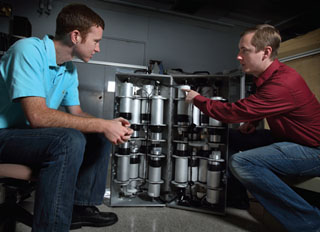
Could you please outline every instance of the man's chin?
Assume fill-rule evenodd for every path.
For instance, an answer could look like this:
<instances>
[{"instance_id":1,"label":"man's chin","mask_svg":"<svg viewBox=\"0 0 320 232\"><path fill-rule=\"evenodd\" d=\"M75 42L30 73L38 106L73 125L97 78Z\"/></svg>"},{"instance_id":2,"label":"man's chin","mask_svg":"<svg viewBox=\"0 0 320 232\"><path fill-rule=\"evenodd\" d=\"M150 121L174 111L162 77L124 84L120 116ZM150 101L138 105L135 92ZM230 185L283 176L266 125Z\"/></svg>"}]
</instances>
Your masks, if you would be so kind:
<instances>
[{"instance_id":1,"label":"man's chin","mask_svg":"<svg viewBox=\"0 0 320 232\"><path fill-rule=\"evenodd\" d=\"M244 67L242 67L242 71L247 74L251 74L250 71L251 70Z\"/></svg>"},{"instance_id":2,"label":"man's chin","mask_svg":"<svg viewBox=\"0 0 320 232\"><path fill-rule=\"evenodd\" d=\"M84 62L87 63L90 61L90 58L89 58L80 59Z\"/></svg>"}]
</instances>

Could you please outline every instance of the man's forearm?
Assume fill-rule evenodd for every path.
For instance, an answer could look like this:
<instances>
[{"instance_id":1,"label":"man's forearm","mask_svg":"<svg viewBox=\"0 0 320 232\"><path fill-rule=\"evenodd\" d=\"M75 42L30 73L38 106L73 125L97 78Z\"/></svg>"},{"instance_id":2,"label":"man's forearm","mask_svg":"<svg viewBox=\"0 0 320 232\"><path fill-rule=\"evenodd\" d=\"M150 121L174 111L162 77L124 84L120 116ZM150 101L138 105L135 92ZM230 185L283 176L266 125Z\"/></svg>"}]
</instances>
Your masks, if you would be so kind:
<instances>
[{"instance_id":1,"label":"man's forearm","mask_svg":"<svg viewBox=\"0 0 320 232\"><path fill-rule=\"evenodd\" d=\"M95 117L85 112L83 112L74 114L73 115L81 117L90 118L95 118Z\"/></svg>"},{"instance_id":2,"label":"man's forearm","mask_svg":"<svg viewBox=\"0 0 320 232\"><path fill-rule=\"evenodd\" d=\"M103 132L99 122L103 119L101 119L92 117L91 115L83 113L83 115L75 115L57 110L52 109L48 109L43 111L39 115L35 116L30 123L32 127L40 128L47 127L57 127L72 128L76 129L85 133L96 132Z\"/></svg>"},{"instance_id":3,"label":"man's forearm","mask_svg":"<svg viewBox=\"0 0 320 232\"><path fill-rule=\"evenodd\" d=\"M101 123L106 120L101 119L88 117L89 115L83 113L79 106L73 106L66 109L71 113L68 113L54 109L48 108L46 105L45 99L40 97L26 97L20 99L21 105L28 121L33 128L40 128L57 127L72 128L76 129L85 133L90 132L101 132L105 129L99 124L108 124L108 122Z\"/></svg>"}]
</instances>

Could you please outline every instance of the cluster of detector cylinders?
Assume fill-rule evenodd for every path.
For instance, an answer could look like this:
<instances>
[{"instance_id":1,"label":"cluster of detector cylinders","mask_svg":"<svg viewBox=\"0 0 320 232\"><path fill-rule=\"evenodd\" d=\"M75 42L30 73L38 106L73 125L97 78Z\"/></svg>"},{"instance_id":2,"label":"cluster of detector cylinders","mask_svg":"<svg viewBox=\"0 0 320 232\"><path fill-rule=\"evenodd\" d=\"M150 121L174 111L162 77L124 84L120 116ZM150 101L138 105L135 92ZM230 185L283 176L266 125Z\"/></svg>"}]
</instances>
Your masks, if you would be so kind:
<instances>
[{"instance_id":1,"label":"cluster of detector cylinders","mask_svg":"<svg viewBox=\"0 0 320 232\"><path fill-rule=\"evenodd\" d=\"M222 142L222 135L224 132L224 128L221 122L202 114L196 106L186 103L185 99L186 93L180 89L191 89L191 87L187 85L177 86L177 92L175 100L177 105L176 118L176 129L178 132L179 138L173 142L175 142L175 148L173 156L174 160L174 178L171 182L180 189L187 188L191 184L197 187L194 194L200 199L205 196L206 202L210 204L219 204L220 194L223 190L220 185L222 176L223 166L222 164L224 161L221 156L220 146ZM221 97L216 96L211 98L214 100L225 101ZM201 135L206 134L208 135L206 139ZM208 140L204 143L202 142Z\"/></svg>"},{"instance_id":2,"label":"cluster of detector cylinders","mask_svg":"<svg viewBox=\"0 0 320 232\"><path fill-rule=\"evenodd\" d=\"M149 84L138 87L129 82L122 82L119 89L119 116L123 117L130 121L131 127L134 131L133 135L129 141L124 143L119 146L115 155L117 157L116 168L116 177L115 182L121 186L124 195L131 196L138 192L140 185L147 183L148 187L148 195L151 197L160 197L160 185L164 182L161 178L161 160L163 157L161 143L166 142L162 137L163 128L166 126L163 121L164 101L167 99L160 95L160 90L157 86Z\"/></svg>"},{"instance_id":3,"label":"cluster of detector cylinders","mask_svg":"<svg viewBox=\"0 0 320 232\"><path fill-rule=\"evenodd\" d=\"M120 189L122 195L131 199L137 194L147 191L147 195L152 198L157 198L161 196L161 186L167 188L167 183L171 184L170 191L176 191L177 195L184 194L190 199L196 197L201 203L204 198L206 204L213 205L219 204L224 188L223 180L225 169L222 151L226 146L225 133L227 128L221 122L205 115L195 106L185 101L186 93L181 89L191 89L191 85L180 85L168 87L173 89L172 95L167 96L168 92L161 94L161 85L155 81L151 81L144 84L136 80L132 82L128 79L120 83L116 111L118 115L129 120L134 133L129 141L117 146L115 154L115 169L114 181ZM170 119L172 114L173 121L168 122L172 131L170 136L164 122L164 118ZM164 112L166 101L170 99L172 112ZM165 166L171 170L163 170L163 163L169 159L173 165ZM212 96L212 100L225 101L220 96ZM169 180L163 177L166 172L171 172ZM167 149L167 143L172 144L172 149Z\"/></svg>"}]
</instances>

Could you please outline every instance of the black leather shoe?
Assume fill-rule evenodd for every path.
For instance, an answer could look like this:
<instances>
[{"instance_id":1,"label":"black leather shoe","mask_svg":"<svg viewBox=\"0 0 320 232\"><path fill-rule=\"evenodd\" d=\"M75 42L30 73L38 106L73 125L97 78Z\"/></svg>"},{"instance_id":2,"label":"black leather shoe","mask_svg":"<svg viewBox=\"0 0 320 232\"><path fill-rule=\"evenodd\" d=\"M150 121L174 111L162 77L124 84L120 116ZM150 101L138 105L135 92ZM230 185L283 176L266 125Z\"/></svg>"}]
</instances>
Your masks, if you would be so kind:
<instances>
[{"instance_id":1,"label":"black leather shoe","mask_svg":"<svg viewBox=\"0 0 320 232\"><path fill-rule=\"evenodd\" d=\"M100 227L109 226L116 223L118 220L118 218L116 214L111 212L100 212L98 208L94 206L74 206L73 209L72 222L70 226L70 230L78 229L82 227L83 226Z\"/></svg>"}]
</instances>

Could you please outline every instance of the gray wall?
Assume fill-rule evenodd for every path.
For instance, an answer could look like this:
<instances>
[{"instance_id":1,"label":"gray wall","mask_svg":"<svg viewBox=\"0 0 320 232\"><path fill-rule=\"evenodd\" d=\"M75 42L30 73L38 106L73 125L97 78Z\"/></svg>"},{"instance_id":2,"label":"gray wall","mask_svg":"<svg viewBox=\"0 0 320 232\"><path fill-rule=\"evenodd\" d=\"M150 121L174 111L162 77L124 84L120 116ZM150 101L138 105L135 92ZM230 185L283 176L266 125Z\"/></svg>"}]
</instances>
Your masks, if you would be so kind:
<instances>
[{"instance_id":1,"label":"gray wall","mask_svg":"<svg viewBox=\"0 0 320 232\"><path fill-rule=\"evenodd\" d=\"M236 61L237 47L241 28L230 28L192 20L170 15L168 15L115 5L101 1L93 1L78 0L79 3L85 3L102 16L106 23L106 28L103 39L101 42L101 52L93 57L94 60L124 63L142 65L147 65L150 59L162 60L165 69L176 68L182 68L185 72L201 71L205 70L209 71L213 74L219 72L237 68L239 63ZM69 3L76 2L71 0L53 0L52 4L53 8L50 14L40 14L37 12L39 0L4 0L13 5L13 14L28 17L32 25L32 32L33 36L41 37L45 34L54 34L55 30L55 18L62 7ZM7 31L7 19L0 16L0 31Z\"/></svg>"}]
</instances>

